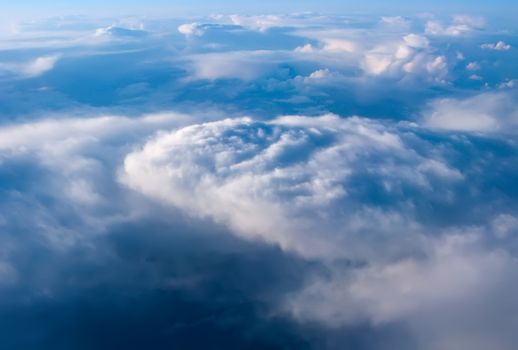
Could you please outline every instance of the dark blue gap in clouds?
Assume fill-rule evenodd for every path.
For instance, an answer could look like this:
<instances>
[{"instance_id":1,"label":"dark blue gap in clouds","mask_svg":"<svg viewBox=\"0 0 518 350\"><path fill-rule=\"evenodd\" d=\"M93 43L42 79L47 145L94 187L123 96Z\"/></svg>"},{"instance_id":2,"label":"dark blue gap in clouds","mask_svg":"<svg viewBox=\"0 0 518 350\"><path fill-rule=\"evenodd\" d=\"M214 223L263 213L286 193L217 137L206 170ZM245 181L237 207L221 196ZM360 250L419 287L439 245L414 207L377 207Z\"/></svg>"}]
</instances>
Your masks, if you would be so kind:
<instances>
[{"instance_id":1,"label":"dark blue gap in clouds","mask_svg":"<svg viewBox=\"0 0 518 350\"><path fill-rule=\"evenodd\" d=\"M286 293L299 287L309 272L321 270L319 266L267 246L239 241L222 232L201 232L189 222L171 224L162 220L149 220L116 226L111 233L86 246L60 253L50 250L37 242L27 241L24 252L15 257L23 283L15 288L4 290L0 296L0 343L3 349L17 350L46 349L294 349L387 349L381 345L399 344L398 349L411 349L410 338L404 336L405 330L392 325L372 329L367 326L356 326L350 329L330 330L312 324L298 324L281 314L272 313L272 305ZM212 227L208 226L203 230L210 231Z\"/></svg>"},{"instance_id":2,"label":"dark blue gap in clouds","mask_svg":"<svg viewBox=\"0 0 518 350\"><path fill-rule=\"evenodd\" d=\"M74 101L91 106L115 106L126 99L144 94L148 95L151 90L156 90L175 77L180 76L183 71L155 57L164 57L163 50L147 50L134 52L80 57L73 59L64 59L50 72L42 80L50 86ZM128 89L140 83L146 90L134 90Z\"/></svg>"}]
</instances>

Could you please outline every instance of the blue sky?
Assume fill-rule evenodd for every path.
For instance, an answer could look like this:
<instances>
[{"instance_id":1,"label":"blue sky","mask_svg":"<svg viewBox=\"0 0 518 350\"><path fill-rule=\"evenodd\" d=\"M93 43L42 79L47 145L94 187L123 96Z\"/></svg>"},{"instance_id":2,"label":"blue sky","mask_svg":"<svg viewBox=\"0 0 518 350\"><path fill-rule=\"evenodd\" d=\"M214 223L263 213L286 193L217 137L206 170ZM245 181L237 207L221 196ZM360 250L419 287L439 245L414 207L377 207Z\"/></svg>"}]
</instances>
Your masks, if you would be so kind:
<instances>
[{"instance_id":1,"label":"blue sky","mask_svg":"<svg viewBox=\"0 0 518 350\"><path fill-rule=\"evenodd\" d=\"M459 0L455 1L447 1L443 0L420 2L405 0L400 0L387 2L378 0L352 1L325 0L321 1L310 0L294 1L265 1L244 3L236 0L212 1L189 1L179 0L175 1L153 0L144 2L132 0L128 1L118 0L102 1L98 0L86 1L79 0L69 1L56 0L51 3L32 0L23 0L15 2L6 2L3 6L3 10L35 14L57 14L61 12L72 13L77 12L81 13L114 14L132 14L145 13L166 15L183 14L194 15L206 14L215 12L230 13L259 13L312 11L319 12L361 12L397 14L408 14L412 12L423 12L428 11L448 13L455 12L478 13L507 16L511 15L510 11L517 8L516 2L511 0L500 0L489 2L480 0L474 1Z\"/></svg>"},{"instance_id":2,"label":"blue sky","mask_svg":"<svg viewBox=\"0 0 518 350\"><path fill-rule=\"evenodd\" d=\"M443 350L448 349L515 350L518 339L518 182L518 32L510 2L391 2L264 2L249 4L238 2L52 2L21 1L3 6L0 39L0 348L14 350L41 349L70 350L165 349Z\"/></svg>"}]
</instances>

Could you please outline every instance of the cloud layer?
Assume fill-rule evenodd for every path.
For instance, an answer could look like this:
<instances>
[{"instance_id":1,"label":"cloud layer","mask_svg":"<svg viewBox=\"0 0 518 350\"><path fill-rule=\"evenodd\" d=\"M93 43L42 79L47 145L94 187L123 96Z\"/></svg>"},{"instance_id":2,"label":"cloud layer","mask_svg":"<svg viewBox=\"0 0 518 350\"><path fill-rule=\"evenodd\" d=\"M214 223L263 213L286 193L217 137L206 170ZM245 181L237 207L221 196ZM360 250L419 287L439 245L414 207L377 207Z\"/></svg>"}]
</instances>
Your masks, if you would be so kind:
<instances>
[{"instance_id":1,"label":"cloud layer","mask_svg":"<svg viewBox=\"0 0 518 350\"><path fill-rule=\"evenodd\" d=\"M70 349L213 349L438 350L477 349L514 350L517 340L518 184L518 129L516 28L499 20L463 15L350 16L303 13L270 15L215 15L198 18L109 18L63 17L19 23L0 34L0 324L0 348L27 350L35 348Z\"/></svg>"}]
</instances>

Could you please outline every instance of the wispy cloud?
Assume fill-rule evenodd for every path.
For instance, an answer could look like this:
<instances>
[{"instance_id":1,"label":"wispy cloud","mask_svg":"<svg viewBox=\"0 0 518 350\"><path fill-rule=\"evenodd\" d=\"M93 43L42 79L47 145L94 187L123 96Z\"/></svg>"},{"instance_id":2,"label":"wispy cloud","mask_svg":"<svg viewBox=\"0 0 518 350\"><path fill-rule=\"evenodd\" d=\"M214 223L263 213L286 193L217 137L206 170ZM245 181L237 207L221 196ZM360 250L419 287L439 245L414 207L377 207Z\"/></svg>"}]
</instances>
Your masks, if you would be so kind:
<instances>
[{"instance_id":1,"label":"wispy cloud","mask_svg":"<svg viewBox=\"0 0 518 350\"><path fill-rule=\"evenodd\" d=\"M24 63L0 63L0 73L3 69L4 73L9 73L24 78L31 78L39 76L47 72L52 70L62 56L58 54L54 55L46 56L42 56L35 59L31 61Z\"/></svg>"}]
</instances>

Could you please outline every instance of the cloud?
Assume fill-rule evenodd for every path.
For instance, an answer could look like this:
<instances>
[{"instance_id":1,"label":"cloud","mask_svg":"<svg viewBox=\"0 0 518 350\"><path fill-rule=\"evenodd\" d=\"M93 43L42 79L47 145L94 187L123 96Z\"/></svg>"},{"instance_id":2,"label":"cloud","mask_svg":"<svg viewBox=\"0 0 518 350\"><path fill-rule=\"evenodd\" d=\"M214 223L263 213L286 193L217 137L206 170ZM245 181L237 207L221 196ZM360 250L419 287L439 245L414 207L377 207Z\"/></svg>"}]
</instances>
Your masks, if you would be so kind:
<instances>
[{"instance_id":1,"label":"cloud","mask_svg":"<svg viewBox=\"0 0 518 350\"><path fill-rule=\"evenodd\" d=\"M148 36L149 33L144 30L142 25L138 28L127 28L118 26L114 24L107 27L100 28L96 29L95 33L95 37L101 37L124 38L142 38Z\"/></svg>"},{"instance_id":2,"label":"cloud","mask_svg":"<svg viewBox=\"0 0 518 350\"><path fill-rule=\"evenodd\" d=\"M503 51L507 51L511 49L511 45L507 44L506 43L502 41L498 41L497 43L486 43L481 45L482 50L483 49L490 50Z\"/></svg>"},{"instance_id":3,"label":"cloud","mask_svg":"<svg viewBox=\"0 0 518 350\"><path fill-rule=\"evenodd\" d=\"M254 15L233 14L229 15L218 14L210 17L217 23L228 24L256 31L265 32L273 28L282 27L294 27L305 26L309 22L317 22L327 21L328 17L324 16L306 15L286 15L276 14Z\"/></svg>"},{"instance_id":4,"label":"cloud","mask_svg":"<svg viewBox=\"0 0 518 350\"><path fill-rule=\"evenodd\" d=\"M264 121L247 118L229 119L193 125L158 135L126 156L120 178L125 185L149 198L184 212L194 219L208 219L225 226L235 235L251 242L265 242L324 265L324 271L311 276L305 287L286 295L281 309L302 323L315 321L332 329L345 329L366 323L376 328L389 324L410 323L420 349L454 348L456 344L477 345L472 332L485 332L484 340L503 350L511 349L515 336L506 323L515 324L509 312L493 320L503 327L489 327L487 320L473 316L498 308L513 310L518 307L513 299L499 299L500 293L517 289L515 252L508 240L517 239L512 226L516 219L512 213L505 213L506 205L490 208L500 196L483 198L494 185L488 184L486 174L477 169L499 153L483 155L488 149L468 138L451 137L404 123L383 122L353 117L347 118L328 115L319 117L290 116ZM455 207L466 213L480 213L478 224L457 213L451 223L440 224ZM469 164L452 160L473 147L478 157L467 156ZM425 331L431 328L441 335L430 342ZM450 323L450 317L455 317L460 326ZM466 105L477 105L477 101L466 101ZM485 184L477 192L478 180ZM474 197L465 198L466 193L472 193Z\"/></svg>"},{"instance_id":5,"label":"cloud","mask_svg":"<svg viewBox=\"0 0 518 350\"><path fill-rule=\"evenodd\" d=\"M518 235L518 218L512 215L506 214L501 214L495 218L492 222L493 229L494 233L497 237L502 239L507 238L512 235Z\"/></svg>"},{"instance_id":6,"label":"cloud","mask_svg":"<svg viewBox=\"0 0 518 350\"><path fill-rule=\"evenodd\" d=\"M112 296L126 306L125 292L139 296L126 305L152 302L142 292L158 290L191 295L187 302L175 293L175 302L203 309L216 306L236 309L233 288L243 301L268 309L268 318L255 311L232 325L248 329L251 321L270 326L273 318L293 323L298 335L309 321L324 330L316 347L334 338L326 331L349 332L366 323L369 335L390 326L403 333L401 323L411 323L420 348L434 350L475 342L470 335L484 331L484 341L497 340L494 349L507 350L513 341L511 310L515 309L514 298L499 297L499 292L514 291L516 264L513 254L516 215L500 196L490 175L507 179L512 174L499 167L514 162L475 140L437 133L409 123L327 115L320 117L290 116L266 120L243 118L196 122L200 115L167 114L134 117L107 117L42 120L0 127L0 170L2 198L0 214L0 274L8 281L0 285L0 294L20 285L20 275L36 276L23 291L35 307L49 301L46 295L63 303L52 314L70 306L66 300L92 296L88 305L97 305L103 298L92 291L112 287ZM508 309L493 321L500 327L492 327L485 318L474 316L500 308ZM31 263L17 261L21 251L31 251ZM99 272L83 280L81 271L92 271L92 260ZM167 326L151 317L144 303L142 312L161 328ZM431 340L425 336L427 328L441 336ZM23 312L16 298L10 300L17 313ZM316 72L312 79L326 79L328 72ZM484 224L461 218L471 213ZM495 169L491 174L478 171L483 165ZM178 315L178 322L199 317ZM111 298L101 309L112 308ZM101 312L90 315L97 322ZM11 171L21 180L8 178ZM49 273L42 266L54 266ZM114 309L113 315L127 315Z\"/></svg>"},{"instance_id":7,"label":"cloud","mask_svg":"<svg viewBox=\"0 0 518 350\"><path fill-rule=\"evenodd\" d=\"M170 114L165 113L147 116L136 120L125 117L107 116L83 119L77 118L68 118L65 120L55 119L39 120L38 122L16 125L8 125L0 128L0 151L8 151L14 154L27 152L40 151L44 151L47 147L65 150L61 147L57 147L60 143L64 146L68 144L74 147L80 140L87 142L93 141L97 142L99 138L103 138L121 132L129 132L132 130L153 130L159 126L174 125L180 121L185 121L187 117L183 115L174 113Z\"/></svg>"},{"instance_id":8,"label":"cloud","mask_svg":"<svg viewBox=\"0 0 518 350\"><path fill-rule=\"evenodd\" d=\"M324 79L328 78L331 74L329 70L327 69L322 69L313 72L307 77L310 79L314 79L318 80L320 79Z\"/></svg>"},{"instance_id":9,"label":"cloud","mask_svg":"<svg viewBox=\"0 0 518 350\"><path fill-rule=\"evenodd\" d=\"M194 22L195 23L189 23L183 24L178 27L178 32L187 36L202 36L204 33L204 26L198 23Z\"/></svg>"},{"instance_id":10,"label":"cloud","mask_svg":"<svg viewBox=\"0 0 518 350\"><path fill-rule=\"evenodd\" d=\"M381 75L393 76L401 78L408 75L418 77L422 77L438 82L443 82L448 73L448 66L446 56L437 56L428 50L429 42L426 37L415 34L410 34L403 37L401 41L397 41L391 44L381 45L366 52L361 64L362 69L368 74L376 76Z\"/></svg>"},{"instance_id":11,"label":"cloud","mask_svg":"<svg viewBox=\"0 0 518 350\"><path fill-rule=\"evenodd\" d=\"M399 16L385 16L381 17L381 22L388 25L406 28L410 25L410 21L407 19L403 17Z\"/></svg>"},{"instance_id":12,"label":"cloud","mask_svg":"<svg viewBox=\"0 0 518 350\"><path fill-rule=\"evenodd\" d=\"M107 226L125 216L116 214L125 209L112 205L110 197L118 193L111 174L116 171L117 159L121 160L135 142L155 132L157 128L181 125L186 122L186 116L174 113L147 116L137 119L122 117L72 118L54 120L50 119L25 124L4 126L0 128L0 163L4 167L15 167L19 164L29 164L16 171L26 173L26 176L38 176L42 185L35 189L26 189L18 196L12 193L8 187L12 184L8 175L4 187L0 191L4 191L5 197L1 205L6 205L5 211L13 210L13 203L20 203L22 215L31 215L32 219L29 225L34 225L34 234L49 245L58 249L65 249L86 238L104 232ZM81 227L74 230L60 224L59 215L46 207L41 198L52 198L57 208L69 208L64 211L69 217L81 222ZM5 218L7 228L17 221L17 215Z\"/></svg>"},{"instance_id":13,"label":"cloud","mask_svg":"<svg viewBox=\"0 0 518 350\"><path fill-rule=\"evenodd\" d=\"M518 107L513 94L489 92L462 99L444 98L432 102L424 114L423 119L425 125L432 128L455 131L487 133L515 133L518 125Z\"/></svg>"},{"instance_id":14,"label":"cloud","mask_svg":"<svg viewBox=\"0 0 518 350\"><path fill-rule=\"evenodd\" d=\"M408 34L410 35L406 35L403 39L406 44L410 47L419 49L420 48L428 48L429 46L429 40L425 37L420 35L414 34Z\"/></svg>"},{"instance_id":15,"label":"cloud","mask_svg":"<svg viewBox=\"0 0 518 350\"><path fill-rule=\"evenodd\" d=\"M505 278L516 263L513 258L502 252L487 252L481 244L481 238L475 235L463 234L461 235L449 235L442 239L428 241L426 256L408 258L392 263L379 265L374 264L352 270L348 273L341 270L333 271L339 275L329 281L319 280L312 283L294 299L289 301L291 311L299 318L320 319L324 322L334 325L346 323L356 323L363 319L375 323L384 323L403 318L410 318L419 314L437 312L436 308L457 303L473 296L475 289L482 295L485 289L492 286L491 280Z\"/></svg>"},{"instance_id":16,"label":"cloud","mask_svg":"<svg viewBox=\"0 0 518 350\"><path fill-rule=\"evenodd\" d=\"M480 64L477 62L471 62L467 64L466 69L469 71L475 71L480 70Z\"/></svg>"},{"instance_id":17,"label":"cloud","mask_svg":"<svg viewBox=\"0 0 518 350\"><path fill-rule=\"evenodd\" d=\"M42 75L47 72L52 70L61 57L61 55L55 54L56 55L42 56L37 58L33 60L26 63L0 63L0 74L4 70L5 72L13 74L23 78L33 78Z\"/></svg>"},{"instance_id":18,"label":"cloud","mask_svg":"<svg viewBox=\"0 0 518 350\"><path fill-rule=\"evenodd\" d=\"M431 20L426 23L425 30L426 34L432 35L443 36L458 36L470 33L474 30L483 28L485 24L485 20L480 17L467 16L463 15L454 16L451 24L444 24L443 22L435 20Z\"/></svg>"},{"instance_id":19,"label":"cloud","mask_svg":"<svg viewBox=\"0 0 518 350\"><path fill-rule=\"evenodd\" d=\"M504 310L517 310L518 304L513 300L502 296L517 290L516 279L517 259L502 251L485 249L482 236L464 233L459 235L451 234L444 238L428 242L428 250L424 256L414 257L383 265L372 264L347 271L339 268L332 270L331 277L323 278L310 283L302 292L291 296L286 302L286 307L296 317L302 320L319 320L334 328L340 325L367 322L375 325L399 322L409 323L416 337L416 347L420 349L454 349L458 346L483 349L489 346L496 349L512 349L517 336L510 330L516 326L516 320ZM435 332L438 337L429 335L431 331ZM484 334L480 338L474 334ZM502 311L494 313L489 310Z\"/></svg>"},{"instance_id":20,"label":"cloud","mask_svg":"<svg viewBox=\"0 0 518 350\"><path fill-rule=\"evenodd\" d=\"M54 55L48 56L39 57L30 63L22 67L21 74L27 77L35 77L43 74L53 69L60 56L58 55Z\"/></svg>"},{"instance_id":21,"label":"cloud","mask_svg":"<svg viewBox=\"0 0 518 350\"><path fill-rule=\"evenodd\" d=\"M324 39L324 44L323 51L332 52L346 52L353 53L357 51L357 46L355 43L345 39L329 38L328 39Z\"/></svg>"},{"instance_id":22,"label":"cloud","mask_svg":"<svg viewBox=\"0 0 518 350\"><path fill-rule=\"evenodd\" d=\"M383 38L378 37L370 31L340 31L336 30L311 33L300 32L300 35L305 35L318 40L319 45L307 44L296 47L294 51L302 60L310 60L326 64L326 68L331 68L351 77L358 76L358 68L373 82L376 77L385 78L390 78L401 81L410 85L415 81L426 82L430 84L445 84L449 73L448 58L436 48L431 46L429 39L424 35L413 33L392 33Z\"/></svg>"},{"instance_id":23,"label":"cloud","mask_svg":"<svg viewBox=\"0 0 518 350\"><path fill-rule=\"evenodd\" d=\"M228 18L232 24L257 30L262 31L268 30L269 28L286 25L286 18L282 18L285 16L273 15L258 15L254 16L236 15L229 15Z\"/></svg>"},{"instance_id":24,"label":"cloud","mask_svg":"<svg viewBox=\"0 0 518 350\"><path fill-rule=\"evenodd\" d=\"M476 74L473 74L469 76L470 81L471 80L478 81L483 81L484 79L483 77Z\"/></svg>"},{"instance_id":25,"label":"cloud","mask_svg":"<svg viewBox=\"0 0 518 350\"><path fill-rule=\"evenodd\" d=\"M216 16L212 18L163 20L139 19L91 21L55 20L50 24L35 24L1 43L12 51L4 52L0 86L2 123L0 129L0 286L0 343L8 348L104 349L142 347L246 348L447 350L468 349L513 350L516 345L518 221L517 148L515 139L518 118L513 76L514 51L500 56L498 64L489 64L479 45L487 40L477 33L481 20L459 17L440 24L443 35L423 32L423 18L388 18L301 14L286 16ZM15 79L39 74L52 65L57 69L39 79ZM467 43L446 36L471 34ZM64 65L48 59L61 51ZM480 69L488 84L474 82ZM173 108L184 113L155 112ZM114 337L93 337L105 331ZM61 23L72 32L58 29Z\"/></svg>"},{"instance_id":26,"label":"cloud","mask_svg":"<svg viewBox=\"0 0 518 350\"><path fill-rule=\"evenodd\" d=\"M517 86L518 80L510 79L512 80L508 80L499 84L498 86L500 89L509 88L511 89Z\"/></svg>"},{"instance_id":27,"label":"cloud","mask_svg":"<svg viewBox=\"0 0 518 350\"><path fill-rule=\"evenodd\" d=\"M191 78L212 80L223 79L239 79L247 81L251 81L259 78L263 75L272 71L277 65L280 60L279 55L272 51L262 50L256 50L252 51L238 51L193 55L189 57L189 63L192 74Z\"/></svg>"},{"instance_id":28,"label":"cloud","mask_svg":"<svg viewBox=\"0 0 518 350\"><path fill-rule=\"evenodd\" d=\"M357 118L343 120L331 115L319 118L287 117L264 123L246 119L227 120L193 126L160 136L146 144L142 150L129 154L124 163L123 181L131 188L202 217L209 217L233 228L236 233L250 239L264 240L308 256L340 256L344 254L354 254L353 231L371 229L362 217L372 215L371 223L381 223L387 229L393 225L405 225L406 219L387 209L386 213L360 206L354 209L356 204L350 194L353 179L360 177L365 170L384 186L388 195L401 186L408 186L418 192L428 193L433 182L455 183L463 178L462 174L439 159L429 159L418 153L400 137L395 130L387 129L381 124ZM334 205L342 206L349 214L334 216ZM382 162L368 171L367 159L378 159ZM359 227L354 228L354 224L344 225L360 219Z\"/></svg>"}]
</instances>

